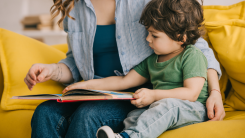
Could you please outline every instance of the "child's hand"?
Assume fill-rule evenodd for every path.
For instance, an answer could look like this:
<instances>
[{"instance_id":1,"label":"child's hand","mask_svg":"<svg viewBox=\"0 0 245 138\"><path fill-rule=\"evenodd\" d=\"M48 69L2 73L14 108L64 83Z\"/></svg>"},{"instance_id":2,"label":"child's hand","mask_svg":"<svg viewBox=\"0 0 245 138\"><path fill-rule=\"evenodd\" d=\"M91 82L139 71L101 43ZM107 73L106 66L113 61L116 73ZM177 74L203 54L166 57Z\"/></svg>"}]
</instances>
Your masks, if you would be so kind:
<instances>
[{"instance_id":1,"label":"child's hand","mask_svg":"<svg viewBox=\"0 0 245 138\"><path fill-rule=\"evenodd\" d=\"M70 85L65 88L62 92L62 93L66 93L68 91L75 89L93 89L89 84L89 82L87 81L81 81L83 82L78 82Z\"/></svg>"},{"instance_id":2,"label":"child's hand","mask_svg":"<svg viewBox=\"0 0 245 138\"><path fill-rule=\"evenodd\" d=\"M135 100L131 100L131 103L137 107L140 108L144 107L149 105L155 101L155 95L154 91L146 88L142 88L138 90L137 90L133 96L133 97L137 99Z\"/></svg>"}]
</instances>

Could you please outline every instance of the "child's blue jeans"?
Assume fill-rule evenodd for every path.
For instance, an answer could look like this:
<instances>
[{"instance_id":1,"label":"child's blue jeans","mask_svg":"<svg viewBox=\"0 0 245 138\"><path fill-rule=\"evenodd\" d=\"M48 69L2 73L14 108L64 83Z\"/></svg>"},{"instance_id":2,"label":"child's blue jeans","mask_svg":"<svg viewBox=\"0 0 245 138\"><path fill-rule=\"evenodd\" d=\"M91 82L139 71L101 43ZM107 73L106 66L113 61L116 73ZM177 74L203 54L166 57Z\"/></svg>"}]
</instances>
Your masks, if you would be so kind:
<instances>
[{"instance_id":1,"label":"child's blue jeans","mask_svg":"<svg viewBox=\"0 0 245 138\"><path fill-rule=\"evenodd\" d=\"M158 101L151 104L147 110L147 108L137 109L134 110L129 113L127 118L124 121L125 128L124 131L125 132L131 137L129 138L155 138L162 134L165 131L169 129L174 129L192 124L199 123L207 120L208 119L206 113L206 107L201 103L197 101L195 102L191 102L187 100L183 100L171 98L166 98L168 99L163 99Z\"/></svg>"}]
</instances>

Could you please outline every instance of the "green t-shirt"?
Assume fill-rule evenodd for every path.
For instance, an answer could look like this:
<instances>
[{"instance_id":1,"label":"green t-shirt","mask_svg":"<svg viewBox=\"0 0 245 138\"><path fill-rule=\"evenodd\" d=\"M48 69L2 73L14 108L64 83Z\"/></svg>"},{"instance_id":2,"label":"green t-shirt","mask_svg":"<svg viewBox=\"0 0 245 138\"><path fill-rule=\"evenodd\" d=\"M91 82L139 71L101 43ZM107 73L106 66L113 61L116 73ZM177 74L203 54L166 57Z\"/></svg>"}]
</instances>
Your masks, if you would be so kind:
<instances>
[{"instance_id":1,"label":"green t-shirt","mask_svg":"<svg viewBox=\"0 0 245 138\"><path fill-rule=\"evenodd\" d=\"M205 82L200 94L197 100L198 101L204 104L205 104L208 97L207 73L207 60L206 58L200 50L193 45L188 45L180 54L164 62L157 62L158 58L158 55L154 54L153 54L147 58L134 68L134 70L140 74L142 76L150 80L153 85L153 89L161 89L165 90L172 89L180 87L183 87L184 80L189 78L196 77L204 77L206 81Z\"/></svg>"}]
</instances>

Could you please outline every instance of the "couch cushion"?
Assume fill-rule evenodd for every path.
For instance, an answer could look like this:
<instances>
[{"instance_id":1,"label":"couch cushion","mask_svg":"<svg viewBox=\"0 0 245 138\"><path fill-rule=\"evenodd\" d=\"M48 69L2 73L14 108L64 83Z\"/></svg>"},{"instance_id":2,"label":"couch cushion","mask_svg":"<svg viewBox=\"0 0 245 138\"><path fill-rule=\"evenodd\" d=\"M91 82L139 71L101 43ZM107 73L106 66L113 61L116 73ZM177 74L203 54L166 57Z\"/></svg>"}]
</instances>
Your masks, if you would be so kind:
<instances>
[{"instance_id":1,"label":"couch cushion","mask_svg":"<svg viewBox=\"0 0 245 138\"><path fill-rule=\"evenodd\" d=\"M9 111L5 111L0 108L0 116L1 120L0 127L0 137L3 138L31 138L31 119L34 111L32 110L23 110Z\"/></svg>"},{"instance_id":2,"label":"couch cushion","mask_svg":"<svg viewBox=\"0 0 245 138\"><path fill-rule=\"evenodd\" d=\"M224 68L232 85L232 90L230 91L228 96L225 101L225 104L231 107L236 110L245 110L245 55L245 40L244 42L245 34L245 21L243 20L237 19L234 19L225 21L210 22L206 23L206 27L208 31L208 35L211 43L212 43L213 48L221 64Z\"/></svg>"},{"instance_id":3,"label":"couch cushion","mask_svg":"<svg viewBox=\"0 0 245 138\"><path fill-rule=\"evenodd\" d=\"M65 53L69 52L68 51L68 44L59 44L55 45L53 45L51 46Z\"/></svg>"},{"instance_id":4,"label":"couch cushion","mask_svg":"<svg viewBox=\"0 0 245 138\"><path fill-rule=\"evenodd\" d=\"M205 122L191 125L180 128L179 129L171 130L165 132L160 136L157 138L244 138L245 134L244 128L245 120L245 119L240 119L242 120L229 120L219 121Z\"/></svg>"},{"instance_id":5,"label":"couch cushion","mask_svg":"<svg viewBox=\"0 0 245 138\"><path fill-rule=\"evenodd\" d=\"M240 19L244 20L245 18L244 13L245 15L245 1L242 2L228 6L215 5L203 6L205 22L222 21L224 21L232 19Z\"/></svg>"},{"instance_id":6,"label":"couch cushion","mask_svg":"<svg viewBox=\"0 0 245 138\"><path fill-rule=\"evenodd\" d=\"M244 20L245 18L245 1L241 2L239 2L239 3L227 6L217 5L213 5L203 6L205 22L206 23L220 21L225 21L233 19L239 19ZM221 66L222 75L219 82L220 86L220 90L222 94L222 99L224 103L225 100L225 96L224 92L226 91L227 87L228 80L228 76L225 69L224 69L222 65ZM209 43L210 49L211 47L214 51L215 56L218 61L220 62L216 52L215 51L211 43L207 34L209 33L206 33L206 36L203 38ZM231 109L227 108L225 109L229 110Z\"/></svg>"},{"instance_id":7,"label":"couch cushion","mask_svg":"<svg viewBox=\"0 0 245 138\"><path fill-rule=\"evenodd\" d=\"M64 53L54 48L44 44L38 41L21 35L4 29L0 29L0 57L4 80L4 91L2 96L1 105L3 110L29 109L35 109L37 105L44 101L42 100L29 100L9 99L13 96L20 95L43 94L47 93L50 94L61 93L64 87L63 85L54 81L49 81L42 83L37 84L32 91L28 89L24 82L25 77L32 64L37 63L45 63L47 64L52 63L56 63L60 60L66 57Z\"/></svg>"}]
</instances>

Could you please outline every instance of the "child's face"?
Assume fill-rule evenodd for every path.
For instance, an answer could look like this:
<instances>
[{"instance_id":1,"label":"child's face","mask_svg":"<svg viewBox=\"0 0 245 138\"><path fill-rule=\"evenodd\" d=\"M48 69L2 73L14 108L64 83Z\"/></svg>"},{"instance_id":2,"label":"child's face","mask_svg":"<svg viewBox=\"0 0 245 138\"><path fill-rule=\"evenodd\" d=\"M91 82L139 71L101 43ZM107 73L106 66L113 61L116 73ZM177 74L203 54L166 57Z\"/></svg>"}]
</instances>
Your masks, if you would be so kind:
<instances>
[{"instance_id":1,"label":"child's face","mask_svg":"<svg viewBox=\"0 0 245 138\"><path fill-rule=\"evenodd\" d=\"M155 54L160 55L167 55L173 53L175 53L175 51L179 51L182 47L180 46L184 43L175 41L170 38L163 32L158 31L151 27L147 29L149 33L146 39L149 43L149 46L154 50Z\"/></svg>"}]
</instances>

